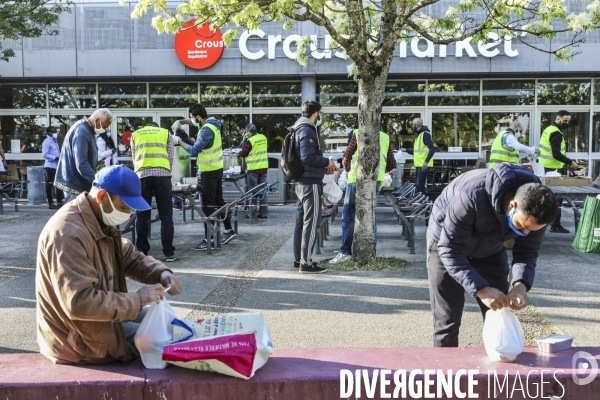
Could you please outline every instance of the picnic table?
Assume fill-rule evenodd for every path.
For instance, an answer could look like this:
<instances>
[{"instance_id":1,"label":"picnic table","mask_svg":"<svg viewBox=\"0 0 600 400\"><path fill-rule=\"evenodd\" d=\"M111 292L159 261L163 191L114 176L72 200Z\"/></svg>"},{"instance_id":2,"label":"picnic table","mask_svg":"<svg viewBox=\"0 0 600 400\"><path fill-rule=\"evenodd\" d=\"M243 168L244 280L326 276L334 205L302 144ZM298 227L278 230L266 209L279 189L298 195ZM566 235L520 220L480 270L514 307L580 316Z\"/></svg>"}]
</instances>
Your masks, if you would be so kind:
<instances>
[{"instance_id":1,"label":"picnic table","mask_svg":"<svg viewBox=\"0 0 600 400\"><path fill-rule=\"evenodd\" d=\"M574 216L575 229L577 229L580 220L581 214L578 209L574 203L575 200L580 200L585 201L587 196L593 196L600 195L600 188L592 186L548 186L558 198L564 198L572 208Z\"/></svg>"}]
</instances>

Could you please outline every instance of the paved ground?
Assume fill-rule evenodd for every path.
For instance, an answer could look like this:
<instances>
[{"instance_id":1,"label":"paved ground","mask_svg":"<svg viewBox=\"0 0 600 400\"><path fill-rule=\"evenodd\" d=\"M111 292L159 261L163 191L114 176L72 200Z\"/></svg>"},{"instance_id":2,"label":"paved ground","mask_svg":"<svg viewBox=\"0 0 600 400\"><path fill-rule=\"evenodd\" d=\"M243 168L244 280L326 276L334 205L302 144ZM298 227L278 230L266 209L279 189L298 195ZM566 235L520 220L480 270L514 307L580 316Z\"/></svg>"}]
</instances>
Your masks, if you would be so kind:
<instances>
[{"instance_id":1,"label":"paved ground","mask_svg":"<svg viewBox=\"0 0 600 400\"><path fill-rule=\"evenodd\" d=\"M412 262L405 268L377 272L351 272L331 271L320 276L300 275L293 268L292 242L293 207L271 207L269 220L251 226L246 218L240 220L240 236L211 255L188 249L199 241L204 229L197 221L182 225L180 213L175 215L175 244L179 260L169 265L182 280L184 292L180 296L168 298L179 317L189 319L225 313L263 312L268 322L276 348L395 347L417 347L430 346L432 333L424 248L425 226L421 224L416 228L417 254L410 255L405 241L401 241L397 224L389 208L378 209L380 243L377 248L381 254L403 258ZM571 248L574 233L567 235L548 234L541 252L535 286L530 295L535 306L518 315L530 340L555 331L576 336L575 344L581 346L599 346L600 317L597 313L600 304L597 274L600 268L600 255L582 254ZM53 212L41 207L24 206L19 214L5 206L5 215L0 217L0 319L6 322L0 326L0 352L38 351L35 335L35 299L34 288L36 243L39 233ZM468 298L461 333L461 346L481 346L482 321L476 302ZM338 218L322 254L315 259L332 258L339 245L341 233L340 222ZM158 225L154 224L151 255L163 260L159 245ZM574 232L572 216L566 214L563 225ZM139 284L130 281L130 291L138 290Z\"/></svg>"}]
</instances>

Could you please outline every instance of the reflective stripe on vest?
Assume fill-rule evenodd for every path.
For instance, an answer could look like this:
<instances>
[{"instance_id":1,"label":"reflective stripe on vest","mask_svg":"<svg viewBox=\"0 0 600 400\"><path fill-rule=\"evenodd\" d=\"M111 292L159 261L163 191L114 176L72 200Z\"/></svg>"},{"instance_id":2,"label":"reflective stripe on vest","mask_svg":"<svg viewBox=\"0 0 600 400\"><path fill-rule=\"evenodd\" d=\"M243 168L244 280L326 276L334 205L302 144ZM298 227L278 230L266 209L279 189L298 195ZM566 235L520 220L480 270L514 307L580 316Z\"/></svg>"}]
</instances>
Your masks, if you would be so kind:
<instances>
[{"instance_id":1,"label":"reflective stripe on vest","mask_svg":"<svg viewBox=\"0 0 600 400\"><path fill-rule=\"evenodd\" d=\"M215 126L209 123L205 123L202 127L208 127L214 134L213 146L208 149L204 149L197 155L197 162L200 172L206 172L218 170L223 168L223 156L221 134L220 130Z\"/></svg>"},{"instance_id":2,"label":"reflective stripe on vest","mask_svg":"<svg viewBox=\"0 0 600 400\"><path fill-rule=\"evenodd\" d=\"M422 167L426 160L427 156L429 152L429 148L425 145L424 138L424 133L431 133L428 131L424 131L420 133L415 142L413 151L414 163L415 167ZM428 161L428 166L433 166L433 157Z\"/></svg>"},{"instance_id":3,"label":"reflective stripe on vest","mask_svg":"<svg viewBox=\"0 0 600 400\"><path fill-rule=\"evenodd\" d=\"M383 182L384 180L385 173L387 161L387 156L389 145L389 136L383 132L380 132L380 159L378 167L378 182ZM358 143L358 137L359 131L354 129L354 133L356 137L356 142L357 146L354 154L351 161L351 169L348 174L348 179L347 183L355 183L357 178L358 164L358 154L359 150Z\"/></svg>"},{"instance_id":4,"label":"reflective stripe on vest","mask_svg":"<svg viewBox=\"0 0 600 400\"><path fill-rule=\"evenodd\" d=\"M560 151L564 156L566 153L566 147L564 137L562 133L558 127L551 125L543 131L539 144L540 152L539 158L541 163L543 164L545 168L559 169L563 167L564 163L555 159L552 154L552 150L550 141L550 137L552 133L557 132L561 133L562 140L561 145Z\"/></svg>"},{"instance_id":5,"label":"reflective stripe on vest","mask_svg":"<svg viewBox=\"0 0 600 400\"><path fill-rule=\"evenodd\" d=\"M503 139L507 135L512 134L512 131L506 130L502 130L495 139L491 148L490 157L488 168L493 168L497 164L503 162L507 162L515 164L520 164L520 159L518 150L514 149L511 151L508 150L502 145Z\"/></svg>"},{"instance_id":6,"label":"reflective stripe on vest","mask_svg":"<svg viewBox=\"0 0 600 400\"><path fill-rule=\"evenodd\" d=\"M268 169L267 140L265 136L261 134L256 134L251 137L247 140L251 143L252 148L250 152L246 158L247 170L250 171L260 169Z\"/></svg>"},{"instance_id":7,"label":"reflective stripe on vest","mask_svg":"<svg viewBox=\"0 0 600 400\"><path fill-rule=\"evenodd\" d=\"M170 171L171 167L168 156L167 144L169 139L169 133L167 129L150 126L146 126L132 133L132 139L135 149L134 158L134 169L136 172L145 168L163 168Z\"/></svg>"}]
</instances>

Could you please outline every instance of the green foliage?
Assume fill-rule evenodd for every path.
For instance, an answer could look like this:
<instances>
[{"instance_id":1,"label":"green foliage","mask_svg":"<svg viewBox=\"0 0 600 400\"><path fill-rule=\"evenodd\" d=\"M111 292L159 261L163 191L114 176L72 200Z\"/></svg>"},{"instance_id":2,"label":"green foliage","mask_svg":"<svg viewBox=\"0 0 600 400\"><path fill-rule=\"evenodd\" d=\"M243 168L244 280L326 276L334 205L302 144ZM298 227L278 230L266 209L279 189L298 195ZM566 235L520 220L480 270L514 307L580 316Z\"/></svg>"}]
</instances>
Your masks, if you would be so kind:
<instances>
[{"instance_id":1,"label":"green foliage","mask_svg":"<svg viewBox=\"0 0 600 400\"><path fill-rule=\"evenodd\" d=\"M4 0L0 2L0 39L10 39L15 40L26 37L30 38L34 37L38 37L44 34L56 35L59 32L50 28L50 26L57 22L61 12L70 12L70 1L54 0L29 0L7 1ZM6 61L15 56L14 49L2 49L2 44L0 41L0 59Z\"/></svg>"}]
</instances>

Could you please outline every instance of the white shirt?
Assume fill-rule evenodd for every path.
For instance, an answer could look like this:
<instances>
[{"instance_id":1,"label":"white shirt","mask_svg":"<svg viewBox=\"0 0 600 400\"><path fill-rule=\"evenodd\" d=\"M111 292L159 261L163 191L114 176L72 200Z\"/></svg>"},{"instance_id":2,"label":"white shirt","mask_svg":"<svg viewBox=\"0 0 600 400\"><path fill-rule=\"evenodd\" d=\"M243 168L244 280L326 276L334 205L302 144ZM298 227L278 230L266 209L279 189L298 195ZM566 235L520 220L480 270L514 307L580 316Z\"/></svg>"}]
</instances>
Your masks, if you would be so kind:
<instances>
[{"instance_id":1,"label":"white shirt","mask_svg":"<svg viewBox=\"0 0 600 400\"><path fill-rule=\"evenodd\" d=\"M117 158L117 154L116 152L113 154L111 149L109 149L105 141L102 137L98 136L97 138L98 154L98 160L102 160L102 159L106 158L105 163L106 166L114 165L118 164Z\"/></svg>"},{"instance_id":2,"label":"white shirt","mask_svg":"<svg viewBox=\"0 0 600 400\"><path fill-rule=\"evenodd\" d=\"M506 136L506 145L511 148L518 150L519 152L532 155L535 154L535 147L530 147L523 144L519 142L517 138L512 133L508 133Z\"/></svg>"}]
</instances>

